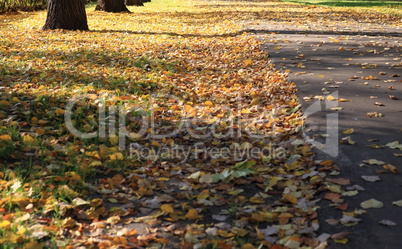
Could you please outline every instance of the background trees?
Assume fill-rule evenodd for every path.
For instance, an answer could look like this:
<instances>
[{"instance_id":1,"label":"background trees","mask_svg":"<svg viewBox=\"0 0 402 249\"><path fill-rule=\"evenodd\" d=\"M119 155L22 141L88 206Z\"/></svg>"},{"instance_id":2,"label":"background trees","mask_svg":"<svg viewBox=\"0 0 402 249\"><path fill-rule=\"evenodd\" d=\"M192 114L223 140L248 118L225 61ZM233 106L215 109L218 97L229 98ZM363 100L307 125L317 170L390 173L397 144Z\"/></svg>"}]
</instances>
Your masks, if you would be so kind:
<instances>
[{"instance_id":1,"label":"background trees","mask_svg":"<svg viewBox=\"0 0 402 249\"><path fill-rule=\"evenodd\" d=\"M142 6L144 5L142 0L126 0L126 5L129 6Z\"/></svg>"},{"instance_id":2,"label":"background trees","mask_svg":"<svg viewBox=\"0 0 402 249\"><path fill-rule=\"evenodd\" d=\"M22 10L29 11L41 9L45 8L47 2L47 16L43 30L59 29L76 30L89 30L88 26L85 8L85 3L94 2L94 0L21 0L17 1L9 0L0 0L0 13L5 12ZM150 0L97 0L97 4L95 10L99 10L109 12L130 12L126 6L126 4L130 6L143 6L143 2L150 2Z\"/></svg>"},{"instance_id":3,"label":"background trees","mask_svg":"<svg viewBox=\"0 0 402 249\"><path fill-rule=\"evenodd\" d=\"M43 25L43 30L56 29L79 30L89 30L88 26L84 0L48 0L47 16L46 21L44 27Z\"/></svg>"},{"instance_id":4,"label":"background trees","mask_svg":"<svg viewBox=\"0 0 402 249\"><path fill-rule=\"evenodd\" d=\"M42 9L45 9L47 5L47 0L21 0L17 1L13 0L0 0L0 13L8 11L18 11L16 10L30 11Z\"/></svg>"},{"instance_id":5,"label":"background trees","mask_svg":"<svg viewBox=\"0 0 402 249\"><path fill-rule=\"evenodd\" d=\"M95 10L100 10L108 12L116 12L114 13L121 12L130 12L127 8L124 0L98 0L97 3Z\"/></svg>"},{"instance_id":6,"label":"background trees","mask_svg":"<svg viewBox=\"0 0 402 249\"><path fill-rule=\"evenodd\" d=\"M47 6L48 0L0 0L0 13L6 12L21 11L28 11L43 10L47 8ZM95 2L95 0L85 0L85 3ZM150 0L146 0L142 2L147 2Z\"/></svg>"}]
</instances>

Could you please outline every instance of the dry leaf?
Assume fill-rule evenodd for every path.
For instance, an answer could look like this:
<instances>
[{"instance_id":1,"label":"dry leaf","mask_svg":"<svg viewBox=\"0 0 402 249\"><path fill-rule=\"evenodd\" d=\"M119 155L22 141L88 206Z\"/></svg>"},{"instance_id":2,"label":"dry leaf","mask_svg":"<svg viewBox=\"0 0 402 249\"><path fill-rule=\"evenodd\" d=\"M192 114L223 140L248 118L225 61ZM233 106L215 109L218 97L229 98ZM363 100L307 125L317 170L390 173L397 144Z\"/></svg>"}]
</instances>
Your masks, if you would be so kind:
<instances>
[{"instance_id":1,"label":"dry leaf","mask_svg":"<svg viewBox=\"0 0 402 249\"><path fill-rule=\"evenodd\" d=\"M199 212L195 209L190 209L186 215L185 216L186 219L193 220L199 219L202 217L197 213Z\"/></svg>"},{"instance_id":2,"label":"dry leaf","mask_svg":"<svg viewBox=\"0 0 402 249\"><path fill-rule=\"evenodd\" d=\"M400 201L396 201L392 202L392 204L397 206L402 207L402 200L398 200Z\"/></svg>"},{"instance_id":3,"label":"dry leaf","mask_svg":"<svg viewBox=\"0 0 402 249\"><path fill-rule=\"evenodd\" d=\"M379 224L386 226L395 226L398 224L393 221L389 220L382 220L378 222L380 223Z\"/></svg>"},{"instance_id":4,"label":"dry leaf","mask_svg":"<svg viewBox=\"0 0 402 249\"><path fill-rule=\"evenodd\" d=\"M348 129L342 132L344 134L349 135L354 133L354 129L353 128L349 128L351 129Z\"/></svg>"},{"instance_id":5,"label":"dry leaf","mask_svg":"<svg viewBox=\"0 0 402 249\"><path fill-rule=\"evenodd\" d=\"M385 164L385 162L375 159L370 159L368 160L364 160L363 162L367 164L374 165L381 165Z\"/></svg>"},{"instance_id":6,"label":"dry leaf","mask_svg":"<svg viewBox=\"0 0 402 249\"><path fill-rule=\"evenodd\" d=\"M343 138L340 140L340 143L345 144L353 145L356 143L350 138L352 137L348 136Z\"/></svg>"},{"instance_id":7,"label":"dry leaf","mask_svg":"<svg viewBox=\"0 0 402 249\"><path fill-rule=\"evenodd\" d=\"M394 166L390 164L387 164L383 165L383 168L390 171L391 172L395 174L398 174L399 172L398 168L397 168Z\"/></svg>"},{"instance_id":8,"label":"dry leaf","mask_svg":"<svg viewBox=\"0 0 402 249\"><path fill-rule=\"evenodd\" d=\"M383 203L380 201L374 199L370 199L365 201L360 204L361 207L366 209L373 208L381 208L383 207Z\"/></svg>"},{"instance_id":9,"label":"dry leaf","mask_svg":"<svg viewBox=\"0 0 402 249\"><path fill-rule=\"evenodd\" d=\"M376 182L381 180L382 179L378 176L361 176L365 181L372 182Z\"/></svg>"}]
</instances>

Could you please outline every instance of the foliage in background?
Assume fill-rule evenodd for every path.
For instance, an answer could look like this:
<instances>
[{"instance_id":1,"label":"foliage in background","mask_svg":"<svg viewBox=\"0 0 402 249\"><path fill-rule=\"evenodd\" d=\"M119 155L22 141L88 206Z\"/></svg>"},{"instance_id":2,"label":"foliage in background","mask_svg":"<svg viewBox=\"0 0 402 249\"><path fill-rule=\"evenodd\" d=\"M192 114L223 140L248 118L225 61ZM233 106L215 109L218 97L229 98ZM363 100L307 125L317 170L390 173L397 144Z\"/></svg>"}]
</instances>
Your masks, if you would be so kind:
<instances>
[{"instance_id":1,"label":"foliage in background","mask_svg":"<svg viewBox=\"0 0 402 249\"><path fill-rule=\"evenodd\" d=\"M326 6L337 7L341 7L364 8L368 8L375 9L383 13L390 14L398 15L402 15L402 1L398 0L386 0L384 1L380 0L282 0L280 1L298 3L308 5Z\"/></svg>"},{"instance_id":2,"label":"foliage in background","mask_svg":"<svg viewBox=\"0 0 402 249\"><path fill-rule=\"evenodd\" d=\"M47 0L0 0L0 13L6 12L17 11L30 11L41 10L46 9L47 5ZM86 0L86 3L94 2L92 0Z\"/></svg>"}]
</instances>

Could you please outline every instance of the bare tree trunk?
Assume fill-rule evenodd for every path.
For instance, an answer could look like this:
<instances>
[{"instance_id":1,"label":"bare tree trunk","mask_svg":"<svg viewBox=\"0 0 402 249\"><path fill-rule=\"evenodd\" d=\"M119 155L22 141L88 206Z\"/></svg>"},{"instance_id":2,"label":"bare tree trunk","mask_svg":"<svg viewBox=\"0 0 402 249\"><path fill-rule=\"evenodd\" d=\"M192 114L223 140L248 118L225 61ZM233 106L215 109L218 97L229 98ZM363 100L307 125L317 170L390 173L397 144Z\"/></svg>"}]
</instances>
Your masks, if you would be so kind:
<instances>
[{"instance_id":1,"label":"bare tree trunk","mask_svg":"<svg viewBox=\"0 0 402 249\"><path fill-rule=\"evenodd\" d=\"M127 8L124 2L124 0L98 0L97 3L95 10L97 10L109 12L115 12L113 13L122 12L130 12Z\"/></svg>"},{"instance_id":2,"label":"bare tree trunk","mask_svg":"<svg viewBox=\"0 0 402 249\"><path fill-rule=\"evenodd\" d=\"M126 5L129 6L144 6L143 1L144 0L126 0Z\"/></svg>"},{"instance_id":3,"label":"bare tree trunk","mask_svg":"<svg viewBox=\"0 0 402 249\"><path fill-rule=\"evenodd\" d=\"M49 0L47 10L47 16L45 24L42 29L45 30L59 29L76 30L89 30L88 26L84 0Z\"/></svg>"}]
</instances>

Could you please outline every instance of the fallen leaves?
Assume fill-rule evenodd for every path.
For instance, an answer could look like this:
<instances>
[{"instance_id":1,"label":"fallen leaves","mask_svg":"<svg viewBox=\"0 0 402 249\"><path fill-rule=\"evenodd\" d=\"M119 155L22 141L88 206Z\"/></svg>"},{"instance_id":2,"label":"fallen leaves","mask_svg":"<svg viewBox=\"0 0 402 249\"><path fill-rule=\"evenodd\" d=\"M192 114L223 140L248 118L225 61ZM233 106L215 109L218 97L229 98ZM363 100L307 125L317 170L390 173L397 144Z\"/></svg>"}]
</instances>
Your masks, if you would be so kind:
<instances>
[{"instance_id":1,"label":"fallen leaves","mask_svg":"<svg viewBox=\"0 0 402 249\"><path fill-rule=\"evenodd\" d=\"M385 163L385 162L375 159L367 159L369 160L364 160L363 162L370 165L384 165Z\"/></svg>"},{"instance_id":2,"label":"fallen leaves","mask_svg":"<svg viewBox=\"0 0 402 249\"><path fill-rule=\"evenodd\" d=\"M258 3L254 6L237 2L234 13L232 3L221 3L213 8L204 2L157 3L151 7L135 11L136 15L96 13L88 12L92 32L38 31L44 12L36 13L24 20L12 23L1 33L0 53L4 59L1 64L0 113L0 157L8 159L4 166L9 169L0 172L0 188L6 193L0 201L1 228L7 231L1 242L18 243L23 241L32 248L44 246L32 240L50 237L60 244L68 237L76 247L150 247L170 243L167 238L183 242L183 249L217 244L219 248L239 247L237 240L247 237L252 242L244 244L243 249L261 246L273 248L289 248L312 247L321 242L315 237L319 226L317 218L318 194L325 188L328 192L324 196L344 212L349 207L342 197L355 195L362 189L346 191L342 188L351 182L344 178L325 179L327 172L337 173L336 165L330 160L317 164L311 160L311 146L305 142L300 133L303 123L294 85L286 80L286 74L275 71L260 48L261 43L246 34L237 34L244 20L257 10L264 20L264 9L277 3ZM68 100L80 95L72 110L72 121L79 131L100 136L88 139L75 138L65 126ZM340 222L345 225L354 225L360 219L345 215ZM23 182L18 180L16 168L28 169ZM346 233L331 236L338 243L347 243ZM17 221L25 224L14 231L9 228ZM350 102L328 95L328 101ZM267 15L283 16L282 10ZM15 218L6 215L18 212L20 216ZM134 111L125 116L120 114L125 110ZM40 225L28 230L33 221ZM245 132L235 137L228 136L232 133ZM59 247L70 247L69 240ZM153 126L140 129L151 121ZM336 112L343 107L330 107ZM354 133L350 128L345 134L350 135ZM123 230L132 226L139 229ZM295 6L290 11L301 9ZM132 142L129 149L126 142ZM235 14L240 10L244 15Z\"/></svg>"},{"instance_id":3,"label":"fallen leaves","mask_svg":"<svg viewBox=\"0 0 402 249\"><path fill-rule=\"evenodd\" d=\"M353 145L357 143L355 142L354 142L350 136L349 136L342 138L340 141L340 143L345 144Z\"/></svg>"},{"instance_id":4,"label":"fallen leaves","mask_svg":"<svg viewBox=\"0 0 402 249\"><path fill-rule=\"evenodd\" d=\"M367 115L367 117L372 118L374 117L377 118L385 116L381 113L375 112L369 112L365 115Z\"/></svg>"},{"instance_id":5,"label":"fallen leaves","mask_svg":"<svg viewBox=\"0 0 402 249\"><path fill-rule=\"evenodd\" d=\"M393 221L389 220L382 220L378 222L380 223L379 224L386 226L395 226L398 224Z\"/></svg>"},{"instance_id":6,"label":"fallen leaves","mask_svg":"<svg viewBox=\"0 0 402 249\"><path fill-rule=\"evenodd\" d=\"M364 176L363 174L362 178L366 181L371 182L376 182L381 180L382 179L378 176Z\"/></svg>"},{"instance_id":7,"label":"fallen leaves","mask_svg":"<svg viewBox=\"0 0 402 249\"><path fill-rule=\"evenodd\" d=\"M236 32L239 26L228 17L221 27L211 15L204 20L211 25L184 26L180 14L168 21L150 22L144 29L156 34L141 34L138 19L144 17L140 11L138 16L96 14L89 12L89 17L96 15L97 23L90 20L94 33L82 33L55 31L50 33L34 30L24 37L8 32L7 41L19 41L6 50L1 45L0 52L10 66L21 63L21 70L9 72L1 89L0 111L13 122L18 119L15 130L9 129L0 132L1 156L11 159L10 168L20 167L11 163L17 158L27 158L40 173L32 173L25 183L10 181L14 173L2 174L8 189L15 191L25 190L32 195L14 194L0 200L0 207L9 205L33 212L31 217L19 221L28 224L42 214L41 225L35 228L34 238L52 237L58 242L62 233L73 241L104 236L98 247L114 245L144 245L140 243L164 242L159 229L165 229L170 236L193 244L208 236L198 225L202 219L212 219L220 223L210 223L207 228L213 235L228 239L247 236L258 222L278 224L286 222L305 227L314 226L314 219L298 224L295 213L299 208L305 217L314 213L316 186L320 185L324 175L316 175L313 189L300 188L301 175L310 173L311 148L300 138L298 144L288 141L287 135L298 137L295 128L303 124L293 84L286 81L286 75L272 70L272 66L267 65L267 54L260 49L260 42L246 35L234 36L216 35L230 30ZM176 129L177 134L160 139L155 136L149 139L137 128L146 123L146 114L140 112L125 116L130 121L122 126L121 114L124 109L150 111L153 125L144 131L149 136ZM81 132L102 135L94 140L74 137L65 126L68 100L80 95L71 111L72 124ZM224 136L230 128L258 135L279 135L271 145L249 139L244 135L228 139ZM116 227L134 224L146 225L150 234L138 231L132 234L114 232ZM274 194L283 200L275 212L268 212ZM258 150L265 153L255 153L252 158L235 159L221 152L249 156ZM37 37L32 47L20 47L30 35ZM211 207L220 207L222 212L212 216L206 211ZM296 176L290 182L277 176L285 173ZM111 21L115 30L120 28L123 32L103 31ZM189 148L185 158L179 160L176 155L185 148ZM7 241L30 240L27 236L16 237L10 236ZM165 18L149 8L154 20ZM202 134L208 128L206 139L196 139L195 134ZM257 243L272 243L272 239L263 237ZM22 74L27 81L20 84L14 84ZM133 141L131 151L120 144ZM185 222L191 226L169 227L176 223ZM183 116L190 121L179 129ZM123 140L118 131L124 127L126 133ZM23 50L28 54L14 56L15 52ZM40 20L40 14L26 21ZM204 147L191 147L201 141ZM165 35L164 32L177 32L177 35ZM296 205L309 205L302 210ZM278 240L286 238L284 234L280 234ZM39 47L44 48L30 56ZM8 229L9 225L6 221L3 226ZM56 212L58 219L50 215ZM152 224L161 224L153 229ZM103 109L107 114L99 114ZM288 145L295 148L285 149ZM311 228L309 234L315 234Z\"/></svg>"},{"instance_id":8,"label":"fallen leaves","mask_svg":"<svg viewBox=\"0 0 402 249\"><path fill-rule=\"evenodd\" d=\"M363 201L360 205L361 207L365 209L374 208L382 208L384 204L382 202L375 199L368 199L370 200Z\"/></svg>"},{"instance_id":9,"label":"fallen leaves","mask_svg":"<svg viewBox=\"0 0 402 249\"><path fill-rule=\"evenodd\" d=\"M402 207L402 200L398 200L400 201L396 201L392 202L392 204L398 206L398 207Z\"/></svg>"},{"instance_id":10,"label":"fallen leaves","mask_svg":"<svg viewBox=\"0 0 402 249\"><path fill-rule=\"evenodd\" d=\"M355 129L352 128L342 131L343 134L349 135L354 133L354 130Z\"/></svg>"},{"instance_id":11,"label":"fallen leaves","mask_svg":"<svg viewBox=\"0 0 402 249\"><path fill-rule=\"evenodd\" d=\"M192 220L194 220L202 218L199 214L197 210L195 209L190 209L184 217L187 219Z\"/></svg>"}]
</instances>

